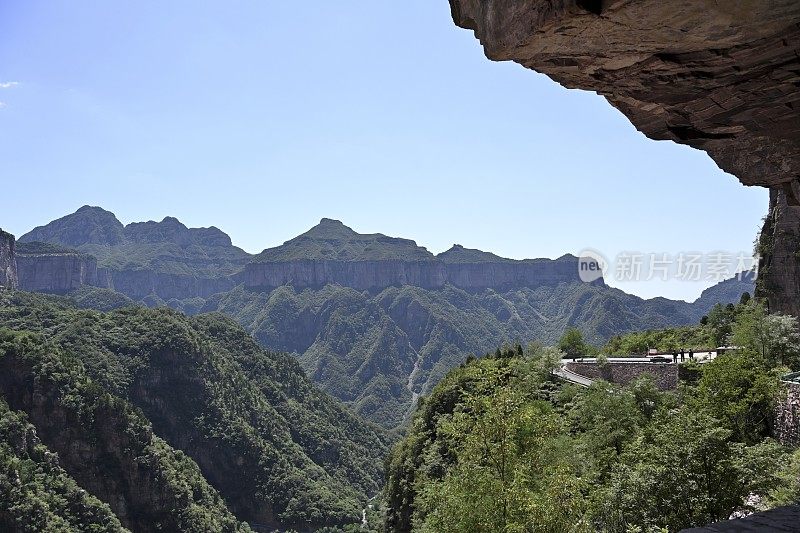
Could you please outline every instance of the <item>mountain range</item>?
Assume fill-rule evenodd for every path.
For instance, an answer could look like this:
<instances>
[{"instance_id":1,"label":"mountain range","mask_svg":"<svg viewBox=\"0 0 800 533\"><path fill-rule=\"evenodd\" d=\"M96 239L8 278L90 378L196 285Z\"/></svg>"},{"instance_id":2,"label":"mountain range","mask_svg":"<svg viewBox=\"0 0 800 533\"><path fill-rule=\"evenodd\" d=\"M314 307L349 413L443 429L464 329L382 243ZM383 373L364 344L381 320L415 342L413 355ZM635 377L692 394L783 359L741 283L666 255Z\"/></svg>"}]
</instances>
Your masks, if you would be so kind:
<instances>
[{"instance_id":1,"label":"mountain range","mask_svg":"<svg viewBox=\"0 0 800 533\"><path fill-rule=\"evenodd\" d=\"M16 249L17 275L21 289L70 295L78 305L107 310L135 303L170 307L191 315L218 311L236 320L265 348L295 354L307 375L327 392L350 406L355 412L391 430L401 426L419 395L427 393L451 368L461 363L467 353L485 353L504 343L555 342L568 327L579 327L589 342L600 344L615 335L631 331L695 323L717 303L737 302L742 292L753 292L753 276L728 280L707 290L693 303L660 298L643 299L608 286L601 279L589 284L580 281L576 257L568 254L556 259L513 260L458 245L436 256L411 240L376 234L359 234L339 221L324 218L315 227L281 245L252 256L234 245L229 237L217 228L188 228L175 218L122 225L111 212L86 205L75 212L21 235Z\"/></svg>"}]
</instances>

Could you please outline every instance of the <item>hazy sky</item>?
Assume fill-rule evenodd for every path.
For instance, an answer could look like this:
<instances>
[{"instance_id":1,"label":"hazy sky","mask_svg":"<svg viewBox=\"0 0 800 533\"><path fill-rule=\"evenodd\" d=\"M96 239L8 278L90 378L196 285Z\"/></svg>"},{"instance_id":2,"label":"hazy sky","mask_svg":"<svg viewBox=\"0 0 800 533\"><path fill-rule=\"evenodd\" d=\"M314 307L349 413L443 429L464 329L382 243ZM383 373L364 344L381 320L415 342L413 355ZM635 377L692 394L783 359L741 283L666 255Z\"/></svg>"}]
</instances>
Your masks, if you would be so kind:
<instances>
[{"instance_id":1,"label":"hazy sky","mask_svg":"<svg viewBox=\"0 0 800 533\"><path fill-rule=\"evenodd\" d=\"M326 217L337 218L357 230L412 238L437 254L456 243L514 258L555 257L591 246L612 258L624 250L676 254L686 251L749 253L767 206L766 190L745 188L701 152L667 142L649 141L597 94L564 89L543 76L509 63L489 63L472 33L453 26L447 0L301 2L255 1L0 1L0 226L18 235L89 203L114 211L124 223L175 216L191 227L215 225L231 235L234 243L252 252L284 242ZM630 293L694 299L709 282L616 283Z\"/></svg>"}]
</instances>

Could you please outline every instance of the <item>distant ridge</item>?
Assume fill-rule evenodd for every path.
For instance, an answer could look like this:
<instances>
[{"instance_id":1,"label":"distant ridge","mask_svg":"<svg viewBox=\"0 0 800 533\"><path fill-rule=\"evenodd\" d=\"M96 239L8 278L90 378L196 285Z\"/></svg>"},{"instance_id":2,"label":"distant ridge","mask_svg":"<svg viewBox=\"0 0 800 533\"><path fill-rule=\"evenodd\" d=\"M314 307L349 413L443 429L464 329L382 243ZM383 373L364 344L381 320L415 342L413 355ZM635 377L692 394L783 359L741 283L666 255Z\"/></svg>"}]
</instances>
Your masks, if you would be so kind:
<instances>
[{"instance_id":1,"label":"distant ridge","mask_svg":"<svg viewBox=\"0 0 800 533\"><path fill-rule=\"evenodd\" d=\"M230 238L215 227L190 229L173 217L123 226L111 212L95 207L86 207L24 235L19 258L21 289L67 294L82 307L111 309L136 302L150 307L167 306L189 314L220 312L235 319L264 347L296 354L307 375L322 388L369 419L391 430L403 423L418 394L424 394L469 353L483 353L505 343L556 342L567 328L578 327L590 343L601 344L615 335L637 330L694 324L716 304L737 302L743 292L753 292L753 276L728 280L708 289L693 303L662 298L643 299L605 285L602 279L587 284L579 280L577 258L569 253L556 259L514 260L458 245L435 256L412 240L378 234L360 234L339 221L327 218L300 235L253 257L231 244ZM28 241L50 239L45 245Z\"/></svg>"},{"instance_id":2,"label":"distant ridge","mask_svg":"<svg viewBox=\"0 0 800 533\"><path fill-rule=\"evenodd\" d=\"M463 289L478 290L487 288L504 289L580 282L577 257L568 254L556 260L546 259L510 260L484 251L468 249L458 245L436 256L412 240L387 236L382 234L359 234L339 221L323 218L320 223L301 235L279 246L265 250L254 258L236 278L252 289L269 289L288 284L299 288L324 286L331 283L363 290L380 290L393 286L411 285L429 289L441 288L448 283Z\"/></svg>"},{"instance_id":3,"label":"distant ridge","mask_svg":"<svg viewBox=\"0 0 800 533\"><path fill-rule=\"evenodd\" d=\"M24 280L32 280L22 288L60 293L76 289L75 283L114 289L135 300L149 300L158 303L205 296L232 289L235 283L231 276L240 271L252 256L232 244L230 237L216 227L200 228L189 228L174 217L166 217L160 221L135 222L124 226L113 213L99 207L86 205L71 214L34 229L21 237L20 242L30 252L25 265ZM44 259L37 262L32 251L39 250L42 255L46 245L69 248L93 257L82 262L50 261L44 265Z\"/></svg>"},{"instance_id":4,"label":"distant ridge","mask_svg":"<svg viewBox=\"0 0 800 533\"><path fill-rule=\"evenodd\" d=\"M412 240L387 236L379 233L373 234L359 234L338 220L323 218L320 223L298 236L277 247L266 249L253 258L253 262L279 262L303 260L330 260L353 261L389 260L420 261L435 261L435 256Z\"/></svg>"}]
</instances>

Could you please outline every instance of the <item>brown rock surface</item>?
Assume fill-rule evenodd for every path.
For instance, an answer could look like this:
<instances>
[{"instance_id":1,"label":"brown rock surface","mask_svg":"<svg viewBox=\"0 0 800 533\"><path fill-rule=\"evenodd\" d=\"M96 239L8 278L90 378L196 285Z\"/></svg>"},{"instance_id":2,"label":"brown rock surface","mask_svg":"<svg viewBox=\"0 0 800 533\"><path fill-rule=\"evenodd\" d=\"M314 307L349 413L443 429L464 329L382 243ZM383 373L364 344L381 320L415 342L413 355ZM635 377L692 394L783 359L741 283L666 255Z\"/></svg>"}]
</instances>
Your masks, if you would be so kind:
<instances>
[{"instance_id":1,"label":"brown rock surface","mask_svg":"<svg viewBox=\"0 0 800 533\"><path fill-rule=\"evenodd\" d=\"M490 60L511 60L544 74L567 87L597 91L630 119L634 126L650 138L681 143L706 151L722 169L737 176L743 184L765 186L785 192L784 224L797 220L800 201L800 3L796 0L761 0L741 1L689 0L666 2L659 0L449 0L455 24L474 31ZM797 313L798 285L796 252L777 235L773 243L773 271L790 272L792 279L780 275L766 284L785 296L773 299L777 310Z\"/></svg>"},{"instance_id":2,"label":"brown rock surface","mask_svg":"<svg viewBox=\"0 0 800 533\"><path fill-rule=\"evenodd\" d=\"M783 191L772 189L770 195L770 209L763 226L759 243L760 262L756 293L767 296L769 309L800 316L800 208L787 206L786 196Z\"/></svg>"}]
</instances>

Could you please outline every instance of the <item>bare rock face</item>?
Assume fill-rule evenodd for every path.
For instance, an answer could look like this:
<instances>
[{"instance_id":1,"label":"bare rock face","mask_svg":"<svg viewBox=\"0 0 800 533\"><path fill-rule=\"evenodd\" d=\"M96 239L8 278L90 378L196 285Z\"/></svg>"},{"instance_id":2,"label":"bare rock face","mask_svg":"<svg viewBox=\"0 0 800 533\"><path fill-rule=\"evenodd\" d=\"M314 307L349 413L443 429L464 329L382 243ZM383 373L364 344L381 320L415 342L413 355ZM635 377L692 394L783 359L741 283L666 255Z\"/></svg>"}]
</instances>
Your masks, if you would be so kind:
<instances>
[{"instance_id":1,"label":"bare rock face","mask_svg":"<svg viewBox=\"0 0 800 533\"><path fill-rule=\"evenodd\" d=\"M63 294L79 288L84 285L98 286L97 263L94 257L78 253L59 253L37 254L18 253L17 260L19 283L19 288L26 291Z\"/></svg>"},{"instance_id":2,"label":"bare rock face","mask_svg":"<svg viewBox=\"0 0 800 533\"><path fill-rule=\"evenodd\" d=\"M352 261L316 259L300 259L289 261L277 262L249 263L239 277L248 288L273 288L289 284L299 288L314 287L321 287L331 283L354 288L360 290L381 289L392 286L403 285L412 285L428 288L436 288L444 286L445 276L443 265L435 261L406 261L399 259Z\"/></svg>"},{"instance_id":3,"label":"bare rock face","mask_svg":"<svg viewBox=\"0 0 800 533\"><path fill-rule=\"evenodd\" d=\"M0 230L0 288L12 289L17 287L17 272L15 248L15 240L13 235Z\"/></svg>"},{"instance_id":4,"label":"bare rock face","mask_svg":"<svg viewBox=\"0 0 800 533\"><path fill-rule=\"evenodd\" d=\"M23 260L24 276L22 287L26 290L64 293L83 285L92 285L116 290L135 300L151 298L155 301L204 297L231 289L235 285L230 275L239 271L250 257L246 252L233 246L230 237L216 227L202 228L189 228L173 217L166 217L161 221L136 222L124 226L112 212L93 206L84 206L73 213L36 228L20 238L20 246L29 246L34 252Z\"/></svg>"},{"instance_id":5,"label":"bare rock face","mask_svg":"<svg viewBox=\"0 0 800 533\"><path fill-rule=\"evenodd\" d=\"M394 286L410 285L430 289L438 289L448 284L468 290L499 289L553 285L580 281L577 256L566 255L555 260L545 259L511 260L490 253L454 245L451 249L436 256L411 240L387 236L382 234L360 234L336 220L322 219L319 224L303 234L277 247L265 250L254 258L236 278L250 289L270 289L285 285L291 285L297 288L319 288L331 283L360 290L381 290Z\"/></svg>"},{"instance_id":6,"label":"bare rock face","mask_svg":"<svg viewBox=\"0 0 800 533\"><path fill-rule=\"evenodd\" d=\"M142 300L153 295L164 300L199 297L204 298L217 293L230 290L235 284L230 277L201 277L192 273L186 274L170 272L160 272L150 269L123 269L115 270L107 268L98 268L98 286L110 288L135 300Z\"/></svg>"},{"instance_id":7,"label":"bare rock face","mask_svg":"<svg viewBox=\"0 0 800 533\"><path fill-rule=\"evenodd\" d=\"M789 207L784 191L772 189L770 195L770 211L765 219L759 242L760 262L756 293L766 296L770 309L800 317L800 208Z\"/></svg>"},{"instance_id":8,"label":"bare rock face","mask_svg":"<svg viewBox=\"0 0 800 533\"><path fill-rule=\"evenodd\" d=\"M785 220L797 219L800 202L800 3L796 0L759 0L745 1L687 0L667 2L660 0L449 0L455 24L474 31L490 60L510 60L545 74L566 87L597 91L629 118L636 128L652 139L670 140L706 151L722 169L737 176L743 184L765 186L785 194ZM800 298L797 277L789 285L781 286L788 278L776 278L768 283L774 290L795 291L776 301L779 310L792 311L783 303ZM773 261L799 262L788 253L790 245L775 237ZM777 270L798 270L791 265Z\"/></svg>"},{"instance_id":9,"label":"bare rock face","mask_svg":"<svg viewBox=\"0 0 800 533\"><path fill-rule=\"evenodd\" d=\"M319 288L331 283L360 290L373 290L378 291L394 286L412 285L426 289L438 289L448 283L456 287L468 290L479 290L488 289L503 290L520 287L534 288L539 286L579 282L578 257L567 255L558 259L512 260L502 258L492 261L452 263L442 259L443 253L428 261L408 261L399 259L346 261L313 259L250 263L236 278L250 289L271 289L284 285L291 285L297 288Z\"/></svg>"}]
</instances>

